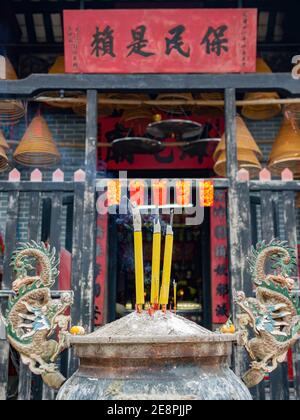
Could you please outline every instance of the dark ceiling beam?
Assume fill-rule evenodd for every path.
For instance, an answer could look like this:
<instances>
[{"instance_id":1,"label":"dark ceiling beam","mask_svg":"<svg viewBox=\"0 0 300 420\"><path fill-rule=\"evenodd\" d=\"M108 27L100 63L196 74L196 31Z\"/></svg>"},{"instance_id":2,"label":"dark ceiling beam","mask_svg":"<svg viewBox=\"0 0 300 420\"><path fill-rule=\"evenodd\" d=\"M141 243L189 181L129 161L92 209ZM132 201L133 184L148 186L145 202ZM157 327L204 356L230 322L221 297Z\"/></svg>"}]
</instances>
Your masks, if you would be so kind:
<instances>
[{"instance_id":1,"label":"dark ceiling beam","mask_svg":"<svg viewBox=\"0 0 300 420\"><path fill-rule=\"evenodd\" d=\"M47 43L52 44L56 43L55 42L55 40L53 28L51 17L51 15L49 14L44 13L43 16L44 25L45 29Z\"/></svg>"},{"instance_id":2,"label":"dark ceiling beam","mask_svg":"<svg viewBox=\"0 0 300 420\"><path fill-rule=\"evenodd\" d=\"M53 44L55 43L55 39L54 34L52 21L51 16L51 14L43 12L43 20L45 29L46 37L46 42L49 44ZM48 0L40 0L40 2L42 5L43 6L47 5L49 3Z\"/></svg>"},{"instance_id":3,"label":"dark ceiling beam","mask_svg":"<svg viewBox=\"0 0 300 420\"><path fill-rule=\"evenodd\" d=\"M85 2L85 9L128 8L162 8L166 7L173 8L229 8L236 8L238 4L237 0L225 0L208 1L190 0L187 2L182 1L162 0L143 1L139 0L134 1L122 0L115 1L105 0L94 0ZM24 13L28 12L33 13L58 13L63 10L80 9L82 1L78 0L70 2L63 1L51 2L47 1L39 2L32 2L24 0L19 2L15 2L11 5L16 13ZM243 7L252 8L257 8L262 11L276 10L277 12L286 11L291 8L295 8L295 1L269 0L248 0L243 1Z\"/></svg>"},{"instance_id":4,"label":"dark ceiling beam","mask_svg":"<svg viewBox=\"0 0 300 420\"><path fill-rule=\"evenodd\" d=\"M33 44L37 42L37 38L36 34L34 21L33 16L30 12L27 12L25 15L26 28L29 42Z\"/></svg>"},{"instance_id":5,"label":"dark ceiling beam","mask_svg":"<svg viewBox=\"0 0 300 420\"><path fill-rule=\"evenodd\" d=\"M13 10L12 9L10 0L1 0L1 4L0 9L1 9L0 18L0 46L8 42L17 42L21 39L22 33L18 23L17 19Z\"/></svg>"},{"instance_id":6,"label":"dark ceiling beam","mask_svg":"<svg viewBox=\"0 0 300 420\"><path fill-rule=\"evenodd\" d=\"M272 10L269 14L268 25L267 29L266 42L268 43L272 43L272 40L273 42L275 32L277 15L277 11Z\"/></svg>"}]
</instances>

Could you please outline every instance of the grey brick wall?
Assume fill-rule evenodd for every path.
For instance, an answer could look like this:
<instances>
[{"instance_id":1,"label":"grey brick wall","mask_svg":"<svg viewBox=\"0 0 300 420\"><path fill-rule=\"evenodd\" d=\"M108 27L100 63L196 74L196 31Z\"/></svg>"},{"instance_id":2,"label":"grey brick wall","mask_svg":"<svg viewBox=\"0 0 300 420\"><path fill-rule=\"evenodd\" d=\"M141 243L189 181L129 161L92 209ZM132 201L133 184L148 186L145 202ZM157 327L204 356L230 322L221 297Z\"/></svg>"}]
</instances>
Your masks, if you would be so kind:
<instances>
[{"instance_id":1,"label":"grey brick wall","mask_svg":"<svg viewBox=\"0 0 300 420\"><path fill-rule=\"evenodd\" d=\"M85 119L79 117L72 112L67 110L61 110L49 107L42 107L41 112L42 116L46 119L52 134L55 141L70 144L70 147L59 148L62 158L60 163L56 166L46 169L40 168L43 174L43 180L51 180L53 172L59 168L64 172L66 181L72 180L74 172L79 169L84 169L84 149L72 148L71 146L85 142ZM28 220L29 212L29 198L27 194L22 193L20 198L19 217L17 229L17 241L27 241ZM13 127L1 127L5 134L6 138L19 141L22 137L26 129L27 122L25 120ZM0 192L0 231L4 234L6 219L7 199L7 195ZM16 146L12 146L8 154L12 165L11 170L14 166L20 171L22 180L29 180L31 171L35 168L23 167L14 163L12 158L13 152ZM66 208L64 209L62 217L63 224L61 231L61 243L64 244L65 236ZM29 123L37 111L36 106L28 114L27 120ZM0 173L0 179L6 180L8 176L8 171Z\"/></svg>"},{"instance_id":2,"label":"grey brick wall","mask_svg":"<svg viewBox=\"0 0 300 420\"><path fill-rule=\"evenodd\" d=\"M272 140L274 141L279 131L283 118L284 117L280 116L269 120L257 122L249 120L246 120L247 125L256 141L266 141ZM259 144L263 154L263 158L262 163L263 167L267 166L268 159L272 148L272 144L269 143L265 144ZM285 239L283 219L283 213L281 200L279 195L277 195L279 209L280 223L280 235L281 239ZM297 214L297 224L298 240L300 243L300 212L298 209ZM261 229L260 222L260 216L258 211L258 225Z\"/></svg>"}]
</instances>

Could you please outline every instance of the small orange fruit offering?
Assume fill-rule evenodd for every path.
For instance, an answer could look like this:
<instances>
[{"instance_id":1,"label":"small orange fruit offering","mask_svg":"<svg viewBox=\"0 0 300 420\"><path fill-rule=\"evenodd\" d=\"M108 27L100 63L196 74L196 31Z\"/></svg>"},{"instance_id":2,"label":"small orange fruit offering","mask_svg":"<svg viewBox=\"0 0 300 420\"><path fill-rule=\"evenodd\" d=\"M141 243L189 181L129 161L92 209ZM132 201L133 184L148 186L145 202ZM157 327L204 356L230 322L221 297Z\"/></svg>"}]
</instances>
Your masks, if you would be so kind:
<instances>
[{"instance_id":1,"label":"small orange fruit offering","mask_svg":"<svg viewBox=\"0 0 300 420\"><path fill-rule=\"evenodd\" d=\"M223 334L234 334L236 331L235 327L230 318L229 318L227 322L220 328L220 332Z\"/></svg>"},{"instance_id":2,"label":"small orange fruit offering","mask_svg":"<svg viewBox=\"0 0 300 420\"><path fill-rule=\"evenodd\" d=\"M83 327L79 326L73 326L70 330L70 334L75 335L85 335L85 329Z\"/></svg>"}]
</instances>

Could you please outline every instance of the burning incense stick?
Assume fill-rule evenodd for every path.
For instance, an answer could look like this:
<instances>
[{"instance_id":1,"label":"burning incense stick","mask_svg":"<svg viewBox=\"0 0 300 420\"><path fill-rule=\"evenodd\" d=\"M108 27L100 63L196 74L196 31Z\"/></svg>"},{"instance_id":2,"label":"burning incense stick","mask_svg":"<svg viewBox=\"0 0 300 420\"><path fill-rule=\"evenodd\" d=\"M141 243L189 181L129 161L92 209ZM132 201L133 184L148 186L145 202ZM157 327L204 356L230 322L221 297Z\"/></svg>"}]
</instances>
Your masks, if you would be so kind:
<instances>
[{"instance_id":1,"label":"burning incense stick","mask_svg":"<svg viewBox=\"0 0 300 420\"><path fill-rule=\"evenodd\" d=\"M172 261L173 245L173 240L174 238L172 224L173 226L173 222L174 210L171 214L171 219L170 223L167 227L166 237L165 242L164 261L163 270L162 282L160 294L160 303L165 309L168 304L170 288L171 276Z\"/></svg>"},{"instance_id":2,"label":"burning incense stick","mask_svg":"<svg viewBox=\"0 0 300 420\"><path fill-rule=\"evenodd\" d=\"M174 301L174 312L176 312L177 302L177 284L175 280L173 282Z\"/></svg>"},{"instance_id":3,"label":"burning incense stick","mask_svg":"<svg viewBox=\"0 0 300 420\"><path fill-rule=\"evenodd\" d=\"M154 224L153 242L152 257L152 267L151 290L151 304L157 307L159 298L160 274L160 267L161 245L161 227L160 222L158 216Z\"/></svg>"},{"instance_id":4,"label":"burning incense stick","mask_svg":"<svg viewBox=\"0 0 300 420\"><path fill-rule=\"evenodd\" d=\"M137 310L140 311L142 306L145 302L144 291L144 275L143 252L143 248L142 227L141 216L140 212L138 208L133 206L132 209L133 216L134 234L134 246L135 268L135 274L136 296L136 300Z\"/></svg>"}]
</instances>

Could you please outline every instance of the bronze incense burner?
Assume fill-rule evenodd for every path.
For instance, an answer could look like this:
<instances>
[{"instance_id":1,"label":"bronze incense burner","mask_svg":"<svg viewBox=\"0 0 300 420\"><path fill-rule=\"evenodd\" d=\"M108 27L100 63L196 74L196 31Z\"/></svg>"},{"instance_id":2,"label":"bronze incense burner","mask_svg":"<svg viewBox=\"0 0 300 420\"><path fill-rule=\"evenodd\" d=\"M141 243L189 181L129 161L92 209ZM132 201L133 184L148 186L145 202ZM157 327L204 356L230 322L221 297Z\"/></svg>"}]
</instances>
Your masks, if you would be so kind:
<instances>
[{"instance_id":1,"label":"bronze incense burner","mask_svg":"<svg viewBox=\"0 0 300 420\"><path fill-rule=\"evenodd\" d=\"M213 333L188 320L170 312L155 311L152 315L144 310L141 314L136 312L101 328L92 334L84 336L69 336L70 345L74 347L76 356L80 357L80 368L62 387L58 396L58 400L251 400L249 391L239 378L230 369L228 364L232 351L232 346L238 337L233 334L219 334Z\"/></svg>"}]
</instances>

